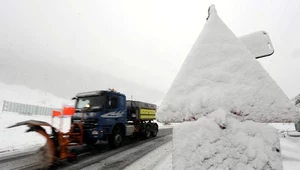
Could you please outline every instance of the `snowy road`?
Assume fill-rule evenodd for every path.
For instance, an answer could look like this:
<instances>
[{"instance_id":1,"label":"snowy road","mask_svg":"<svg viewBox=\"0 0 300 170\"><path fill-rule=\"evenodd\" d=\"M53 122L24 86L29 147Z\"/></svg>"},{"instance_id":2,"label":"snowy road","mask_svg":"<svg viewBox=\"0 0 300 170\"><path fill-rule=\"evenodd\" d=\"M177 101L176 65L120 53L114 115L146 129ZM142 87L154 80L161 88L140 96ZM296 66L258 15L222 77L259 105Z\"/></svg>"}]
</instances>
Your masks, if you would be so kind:
<instances>
[{"instance_id":1,"label":"snowy road","mask_svg":"<svg viewBox=\"0 0 300 170\"><path fill-rule=\"evenodd\" d=\"M165 143L156 149L146 155L134 162L129 166L124 169L125 170L133 170L137 169L148 170L171 170L172 168L172 141Z\"/></svg>"},{"instance_id":2,"label":"snowy road","mask_svg":"<svg viewBox=\"0 0 300 170\"><path fill-rule=\"evenodd\" d=\"M61 162L50 169L66 169L64 170L85 169L123 169L126 167L130 167L132 163L137 168L139 164L134 163L142 157L149 154L158 153L155 151L159 150L159 152L164 151L166 156L171 155L171 151L172 129L170 128L160 129L157 137L142 141L127 140L127 142L123 147L113 150L107 149L106 145L101 145L96 148L103 150L88 151L86 147L82 147L80 152L83 152L79 155L78 162L74 163ZM41 152L33 152L28 155L19 155L15 158L8 158L5 160L0 161L0 169L4 168L7 169L36 169L40 164L40 162L43 162L41 156ZM162 157L162 155L158 156L160 157L156 157L157 162L159 162L158 158ZM152 169L155 167L153 166L148 168Z\"/></svg>"},{"instance_id":3,"label":"snowy road","mask_svg":"<svg viewBox=\"0 0 300 170\"><path fill-rule=\"evenodd\" d=\"M160 130L156 138L151 138L147 140L143 141L137 141L126 145L120 148L113 150L105 150L104 152L88 155L84 155L79 158L77 163L71 164L66 164L59 166L54 169L61 169L68 170L83 169L87 170L106 169L106 170L113 169L124 169L125 167L129 167L142 157L147 157L148 153L152 153L156 150L161 150L161 146L164 146L165 144L169 144L169 150L164 150L170 154L171 154L171 150L172 130L171 128L160 129ZM131 169L136 169L134 168L128 168Z\"/></svg>"},{"instance_id":4,"label":"snowy road","mask_svg":"<svg viewBox=\"0 0 300 170\"><path fill-rule=\"evenodd\" d=\"M20 170L25 169L37 169L42 168L45 166L41 163L44 162L43 157L43 152L40 148L39 150L37 150L26 152L19 154L12 155L5 157L1 157L0 160L0 169L7 169L5 170L16 169Z\"/></svg>"},{"instance_id":5,"label":"snowy road","mask_svg":"<svg viewBox=\"0 0 300 170\"><path fill-rule=\"evenodd\" d=\"M104 157L104 156L93 164L82 169L85 170L112 170L123 169L127 167L127 169L146 169L146 167L149 166L147 169L153 169L153 167L155 167L153 160L160 161L160 160L156 158L161 158L162 155L158 155L158 152L154 153L153 157L148 157L144 158L148 153L150 154L157 149L157 150L161 151L161 150L160 146L165 144L168 146L173 146L171 145L170 145L172 138L171 134L157 139L149 141L149 142L139 145L138 146L124 151L111 156ZM138 160L141 160L145 162L151 162L145 166L145 164L136 164L135 167L131 167L131 164ZM169 152L171 155L171 151L169 148Z\"/></svg>"}]
</instances>

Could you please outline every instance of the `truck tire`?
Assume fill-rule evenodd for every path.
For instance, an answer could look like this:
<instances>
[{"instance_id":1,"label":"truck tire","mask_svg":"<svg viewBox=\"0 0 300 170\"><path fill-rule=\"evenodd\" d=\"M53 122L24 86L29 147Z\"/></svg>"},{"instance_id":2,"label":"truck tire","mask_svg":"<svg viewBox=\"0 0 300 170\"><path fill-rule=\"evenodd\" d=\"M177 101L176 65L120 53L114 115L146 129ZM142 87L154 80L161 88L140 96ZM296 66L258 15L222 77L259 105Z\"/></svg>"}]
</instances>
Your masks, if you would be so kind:
<instances>
[{"instance_id":1,"label":"truck tire","mask_svg":"<svg viewBox=\"0 0 300 170\"><path fill-rule=\"evenodd\" d=\"M93 146L97 143L98 139L92 139L89 137L87 132L84 132L83 139L85 140L83 140L85 144L89 146Z\"/></svg>"},{"instance_id":2,"label":"truck tire","mask_svg":"<svg viewBox=\"0 0 300 170\"><path fill-rule=\"evenodd\" d=\"M300 132L300 122L299 120L296 124L295 122L295 128L297 132Z\"/></svg>"},{"instance_id":3,"label":"truck tire","mask_svg":"<svg viewBox=\"0 0 300 170\"><path fill-rule=\"evenodd\" d=\"M152 137L156 137L158 132L158 126L155 122L155 124L153 124L152 131L151 130L151 135Z\"/></svg>"},{"instance_id":4,"label":"truck tire","mask_svg":"<svg viewBox=\"0 0 300 170\"><path fill-rule=\"evenodd\" d=\"M145 127L144 134L144 138L146 139L150 138L151 134L151 128L149 124L148 123Z\"/></svg>"},{"instance_id":5,"label":"truck tire","mask_svg":"<svg viewBox=\"0 0 300 170\"><path fill-rule=\"evenodd\" d=\"M122 129L118 126L116 126L113 130L112 134L109 136L108 141L111 148L116 148L120 146L121 146L121 145L123 141L123 136L121 130Z\"/></svg>"}]
</instances>

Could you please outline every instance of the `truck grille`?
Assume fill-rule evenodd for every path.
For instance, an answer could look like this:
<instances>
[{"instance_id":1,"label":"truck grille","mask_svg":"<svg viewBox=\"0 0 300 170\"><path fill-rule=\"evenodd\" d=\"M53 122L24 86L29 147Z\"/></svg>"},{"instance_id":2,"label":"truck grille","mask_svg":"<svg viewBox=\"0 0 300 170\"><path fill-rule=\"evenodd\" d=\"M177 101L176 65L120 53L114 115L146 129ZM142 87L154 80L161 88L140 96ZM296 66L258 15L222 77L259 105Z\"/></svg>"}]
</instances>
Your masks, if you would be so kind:
<instances>
[{"instance_id":1,"label":"truck grille","mask_svg":"<svg viewBox=\"0 0 300 170\"><path fill-rule=\"evenodd\" d=\"M83 128L86 129L90 129L95 128L97 123L98 123L98 118L88 118L90 119L85 119L84 122Z\"/></svg>"},{"instance_id":2,"label":"truck grille","mask_svg":"<svg viewBox=\"0 0 300 170\"><path fill-rule=\"evenodd\" d=\"M84 120L83 128L86 129L90 129L95 128L97 123L98 123L98 118L89 118ZM72 122L79 121L82 119L80 118L72 117Z\"/></svg>"}]
</instances>

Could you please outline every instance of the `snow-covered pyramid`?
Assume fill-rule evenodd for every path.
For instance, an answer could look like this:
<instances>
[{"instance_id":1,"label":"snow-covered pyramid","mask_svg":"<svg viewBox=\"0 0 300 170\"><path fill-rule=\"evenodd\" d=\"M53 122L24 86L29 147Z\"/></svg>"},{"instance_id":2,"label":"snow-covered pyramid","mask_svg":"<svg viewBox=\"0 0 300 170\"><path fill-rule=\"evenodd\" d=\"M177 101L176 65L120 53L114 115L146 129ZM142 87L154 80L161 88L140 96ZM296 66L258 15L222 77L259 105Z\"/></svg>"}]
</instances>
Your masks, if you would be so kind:
<instances>
[{"instance_id":1,"label":"snow-covered pyramid","mask_svg":"<svg viewBox=\"0 0 300 170\"><path fill-rule=\"evenodd\" d=\"M289 122L298 120L299 114L290 100L272 78L255 58L255 57L247 48L222 21L217 14L214 6L212 5L209 10L209 17L206 24L184 62L178 74L174 80L162 103L159 108L157 115L157 120L164 122L178 122L201 117L210 113L218 109L222 109L226 111L231 111L237 114L242 115L244 119L252 120L256 122Z\"/></svg>"}]
</instances>

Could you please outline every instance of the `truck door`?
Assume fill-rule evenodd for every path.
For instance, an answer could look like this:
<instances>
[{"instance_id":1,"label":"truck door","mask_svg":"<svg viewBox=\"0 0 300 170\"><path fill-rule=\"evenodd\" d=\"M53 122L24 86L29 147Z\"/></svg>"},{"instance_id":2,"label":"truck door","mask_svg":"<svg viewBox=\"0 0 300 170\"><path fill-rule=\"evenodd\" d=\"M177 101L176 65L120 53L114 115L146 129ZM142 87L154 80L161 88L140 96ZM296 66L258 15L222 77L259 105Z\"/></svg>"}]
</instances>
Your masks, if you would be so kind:
<instances>
[{"instance_id":1,"label":"truck door","mask_svg":"<svg viewBox=\"0 0 300 170\"><path fill-rule=\"evenodd\" d=\"M106 113L101 117L111 119L109 120L113 122L111 124L117 123L117 122L126 124L126 106L124 96L117 95L115 94L111 94L109 97L108 107Z\"/></svg>"},{"instance_id":2,"label":"truck door","mask_svg":"<svg viewBox=\"0 0 300 170\"><path fill-rule=\"evenodd\" d=\"M112 95L110 96L109 105L109 109L111 112L115 112L122 111L126 110L126 101L125 97L120 95L121 96L117 95Z\"/></svg>"},{"instance_id":3,"label":"truck door","mask_svg":"<svg viewBox=\"0 0 300 170\"><path fill-rule=\"evenodd\" d=\"M109 100L109 106L108 111L111 112L118 112L119 110L118 106L119 104L118 96L116 95L110 95Z\"/></svg>"}]
</instances>

